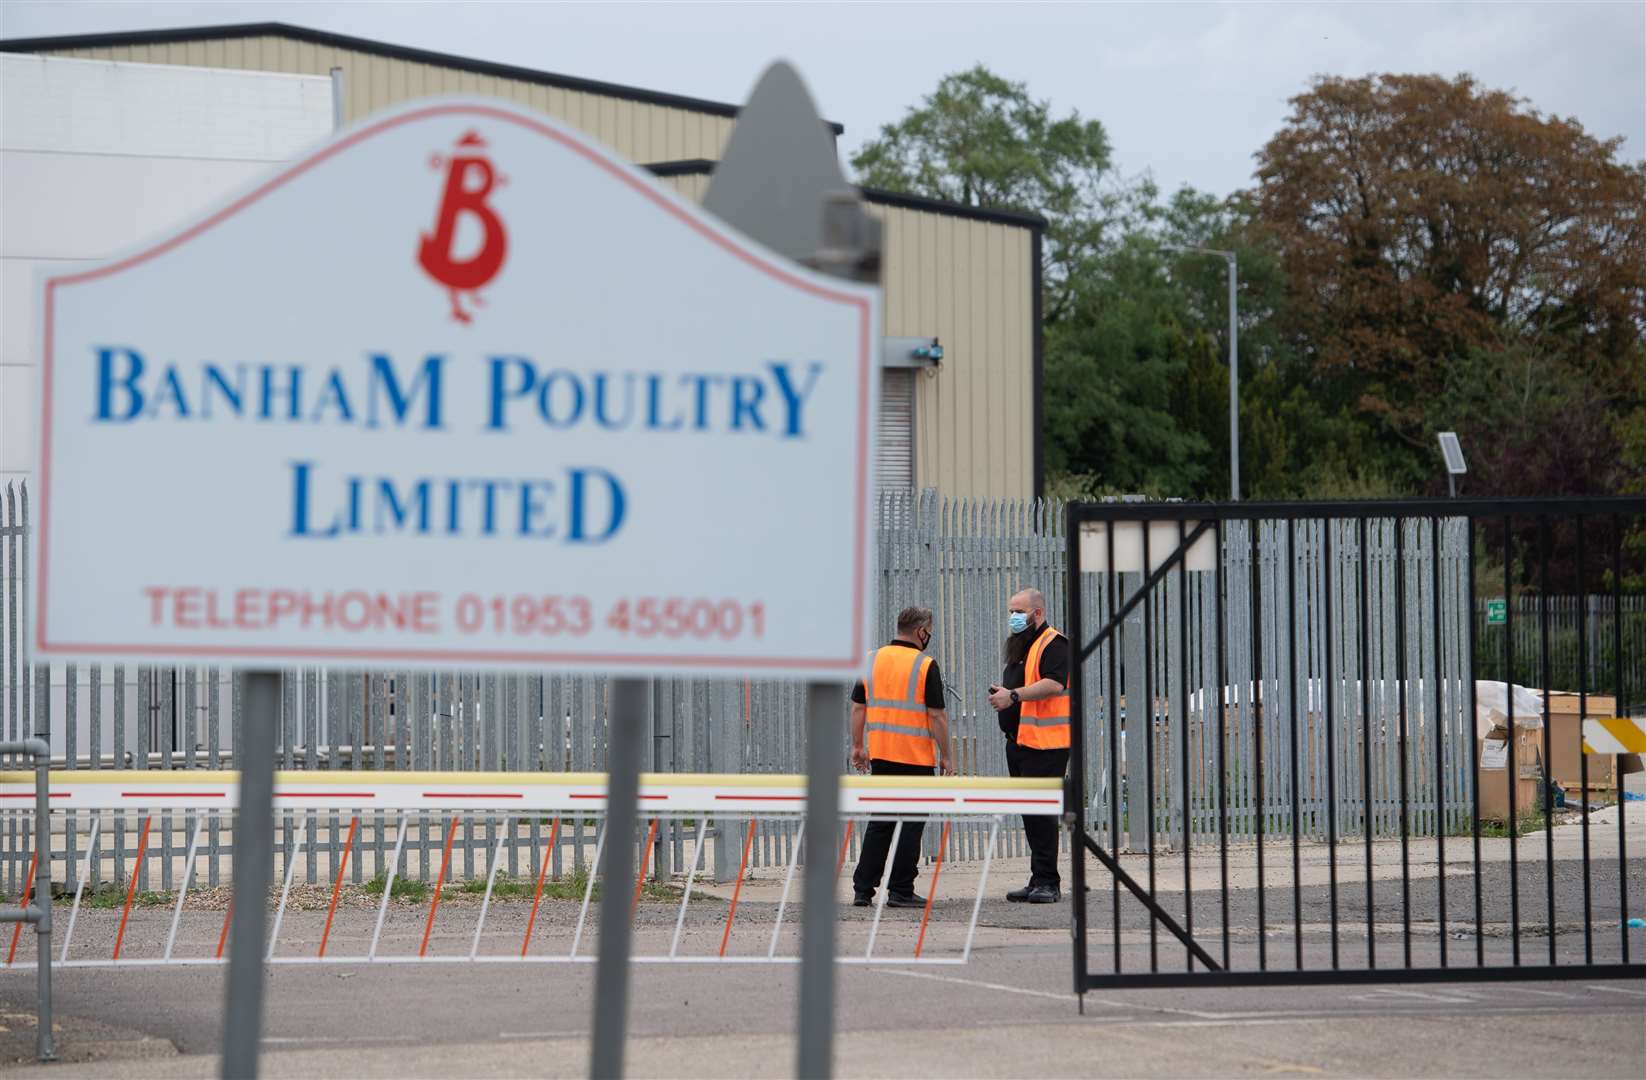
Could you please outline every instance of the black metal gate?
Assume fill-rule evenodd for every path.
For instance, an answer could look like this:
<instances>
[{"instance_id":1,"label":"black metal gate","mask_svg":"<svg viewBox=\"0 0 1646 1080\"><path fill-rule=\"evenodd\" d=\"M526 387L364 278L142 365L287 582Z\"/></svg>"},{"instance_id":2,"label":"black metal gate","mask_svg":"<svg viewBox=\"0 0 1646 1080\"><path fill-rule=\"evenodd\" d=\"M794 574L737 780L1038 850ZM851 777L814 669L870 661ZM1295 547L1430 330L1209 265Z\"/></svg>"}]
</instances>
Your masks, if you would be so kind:
<instances>
[{"instance_id":1,"label":"black metal gate","mask_svg":"<svg viewBox=\"0 0 1646 1080\"><path fill-rule=\"evenodd\" d=\"M1646 977L1646 964L1631 959L1630 896L1646 887L1646 860L1630 861L1628 819L1624 774L1634 759L1581 753L1583 719L1626 716L1646 705L1646 687L1626 684L1624 581L1646 575L1646 498L1237 504L1074 504L1067 507L1068 635L1075 648L1068 803L1073 867L1074 989L1156 986L1630 978ZM1552 686L1550 596L1611 596L1611 605L1579 605L1576 664ZM1515 631L1516 597L1537 596L1537 634ZM1502 592L1484 628L1474 626L1474 598ZM1087 853L1108 872L1089 886Z\"/></svg>"}]
</instances>

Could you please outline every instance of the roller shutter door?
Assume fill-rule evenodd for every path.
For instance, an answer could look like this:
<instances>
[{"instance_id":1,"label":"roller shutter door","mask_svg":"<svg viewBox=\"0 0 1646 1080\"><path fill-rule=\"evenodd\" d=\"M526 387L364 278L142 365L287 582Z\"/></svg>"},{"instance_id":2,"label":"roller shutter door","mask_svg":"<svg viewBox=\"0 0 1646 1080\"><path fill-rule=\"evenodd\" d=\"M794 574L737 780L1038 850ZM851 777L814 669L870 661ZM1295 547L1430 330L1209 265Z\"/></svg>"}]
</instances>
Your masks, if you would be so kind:
<instances>
[{"instance_id":1,"label":"roller shutter door","mask_svg":"<svg viewBox=\"0 0 1646 1080\"><path fill-rule=\"evenodd\" d=\"M882 369L882 382L878 434L877 486L883 490L905 490L914 487L914 370L905 368Z\"/></svg>"}]
</instances>

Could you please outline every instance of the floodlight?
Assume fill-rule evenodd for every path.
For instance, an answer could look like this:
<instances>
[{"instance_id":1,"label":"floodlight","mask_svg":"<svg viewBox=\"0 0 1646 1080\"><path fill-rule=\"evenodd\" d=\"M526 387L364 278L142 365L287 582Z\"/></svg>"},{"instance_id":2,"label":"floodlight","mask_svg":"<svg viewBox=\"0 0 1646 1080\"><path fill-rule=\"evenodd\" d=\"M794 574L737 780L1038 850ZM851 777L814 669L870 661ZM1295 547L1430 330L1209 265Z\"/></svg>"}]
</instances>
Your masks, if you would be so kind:
<instances>
[{"instance_id":1,"label":"floodlight","mask_svg":"<svg viewBox=\"0 0 1646 1080\"><path fill-rule=\"evenodd\" d=\"M1455 432L1439 432L1438 439L1444 459L1447 472L1449 489L1452 497L1456 496L1456 478L1466 474L1467 468L1459 440Z\"/></svg>"}]
</instances>

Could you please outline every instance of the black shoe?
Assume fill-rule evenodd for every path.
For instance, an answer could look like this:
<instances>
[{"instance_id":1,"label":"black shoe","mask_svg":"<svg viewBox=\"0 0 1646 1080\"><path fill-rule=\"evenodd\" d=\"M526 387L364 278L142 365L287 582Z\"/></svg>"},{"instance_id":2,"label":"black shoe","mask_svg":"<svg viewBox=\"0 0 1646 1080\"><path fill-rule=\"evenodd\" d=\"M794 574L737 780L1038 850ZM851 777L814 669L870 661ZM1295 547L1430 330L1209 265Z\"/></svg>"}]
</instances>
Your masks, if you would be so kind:
<instances>
[{"instance_id":1,"label":"black shoe","mask_svg":"<svg viewBox=\"0 0 1646 1080\"><path fill-rule=\"evenodd\" d=\"M1039 904L1047 904L1059 902L1061 898L1061 893L1059 887L1047 885L1037 885L1030 888L1024 899L1026 903Z\"/></svg>"},{"instance_id":2,"label":"black shoe","mask_svg":"<svg viewBox=\"0 0 1646 1080\"><path fill-rule=\"evenodd\" d=\"M868 907L872 905L873 901L873 893L854 892L853 907Z\"/></svg>"},{"instance_id":3,"label":"black shoe","mask_svg":"<svg viewBox=\"0 0 1646 1080\"><path fill-rule=\"evenodd\" d=\"M1025 902L1035 887L1032 883L1021 888L1010 891L1006 894L1006 900L1010 902Z\"/></svg>"},{"instance_id":4,"label":"black shoe","mask_svg":"<svg viewBox=\"0 0 1646 1080\"><path fill-rule=\"evenodd\" d=\"M888 894L885 906L897 908L924 908L927 902L926 898L911 893L906 894Z\"/></svg>"}]
</instances>

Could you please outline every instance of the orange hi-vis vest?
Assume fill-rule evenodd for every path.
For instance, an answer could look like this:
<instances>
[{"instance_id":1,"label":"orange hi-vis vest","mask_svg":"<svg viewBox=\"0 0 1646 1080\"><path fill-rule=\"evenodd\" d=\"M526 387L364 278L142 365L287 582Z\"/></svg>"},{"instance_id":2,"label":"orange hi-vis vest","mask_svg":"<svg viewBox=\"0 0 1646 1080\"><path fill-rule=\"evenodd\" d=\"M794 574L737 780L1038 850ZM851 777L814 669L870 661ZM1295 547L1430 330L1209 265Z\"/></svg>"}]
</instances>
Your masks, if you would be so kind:
<instances>
[{"instance_id":1,"label":"orange hi-vis vest","mask_svg":"<svg viewBox=\"0 0 1646 1080\"><path fill-rule=\"evenodd\" d=\"M1070 748L1070 698L1066 687L1057 694L1047 699L1021 701L1017 743L1022 746L1040 749ZM1026 658L1024 686L1032 685L1040 680L1040 659L1046 647L1058 636L1058 632L1047 623L1033 643Z\"/></svg>"},{"instance_id":2,"label":"orange hi-vis vest","mask_svg":"<svg viewBox=\"0 0 1646 1080\"><path fill-rule=\"evenodd\" d=\"M928 721L924 690L932 659L916 649L897 645L887 645L870 654L869 672L865 682L867 748L869 758L920 766L936 766L935 745Z\"/></svg>"}]
</instances>

